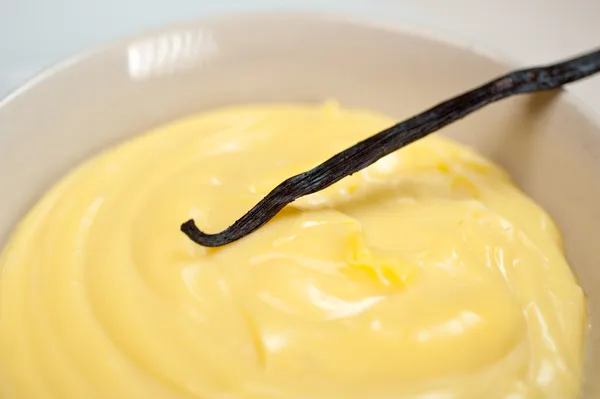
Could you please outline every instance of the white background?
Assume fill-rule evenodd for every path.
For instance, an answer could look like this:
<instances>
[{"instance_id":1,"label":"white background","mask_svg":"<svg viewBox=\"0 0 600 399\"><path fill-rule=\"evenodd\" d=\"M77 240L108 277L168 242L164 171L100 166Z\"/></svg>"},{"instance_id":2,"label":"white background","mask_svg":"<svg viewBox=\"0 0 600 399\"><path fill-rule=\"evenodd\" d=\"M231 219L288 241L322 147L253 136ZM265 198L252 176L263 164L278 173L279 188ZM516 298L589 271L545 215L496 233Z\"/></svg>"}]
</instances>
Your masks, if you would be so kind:
<instances>
[{"instance_id":1,"label":"white background","mask_svg":"<svg viewBox=\"0 0 600 399\"><path fill-rule=\"evenodd\" d=\"M553 61L587 49L600 48L600 0L212 0L0 0L0 98L46 67L79 51L115 38L183 19L194 19L222 13L255 10L291 10L318 11L342 13L424 28L474 47L479 51L513 61L521 65ZM569 88L600 116L600 76Z\"/></svg>"}]
</instances>

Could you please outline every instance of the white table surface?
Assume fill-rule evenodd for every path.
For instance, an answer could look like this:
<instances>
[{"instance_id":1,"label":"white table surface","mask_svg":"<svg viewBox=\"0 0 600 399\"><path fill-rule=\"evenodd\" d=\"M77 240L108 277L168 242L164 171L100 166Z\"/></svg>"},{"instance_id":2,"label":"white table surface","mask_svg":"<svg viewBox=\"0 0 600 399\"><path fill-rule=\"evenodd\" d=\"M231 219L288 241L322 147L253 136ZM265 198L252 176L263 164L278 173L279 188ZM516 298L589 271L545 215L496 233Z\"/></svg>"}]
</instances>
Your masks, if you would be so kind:
<instances>
[{"instance_id":1,"label":"white table surface","mask_svg":"<svg viewBox=\"0 0 600 399\"><path fill-rule=\"evenodd\" d=\"M5 0L0 0L0 98L48 66L91 46L97 45L115 38L183 19L191 19L229 12L265 10L299 10L343 13L432 30L448 38L473 47L480 51L514 61L522 65L553 61L600 45L600 0L274 0ZM590 107L597 118L600 113L600 76L569 88Z\"/></svg>"}]
</instances>

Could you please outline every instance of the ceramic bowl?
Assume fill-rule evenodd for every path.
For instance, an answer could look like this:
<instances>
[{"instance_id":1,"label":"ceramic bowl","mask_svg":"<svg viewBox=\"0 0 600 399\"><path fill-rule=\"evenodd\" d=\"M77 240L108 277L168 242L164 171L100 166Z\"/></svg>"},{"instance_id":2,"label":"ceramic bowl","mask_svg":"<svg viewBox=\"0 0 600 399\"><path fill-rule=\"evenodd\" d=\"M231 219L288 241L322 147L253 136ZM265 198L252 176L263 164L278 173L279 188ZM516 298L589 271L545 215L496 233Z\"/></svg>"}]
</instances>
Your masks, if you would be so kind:
<instances>
[{"instance_id":1,"label":"ceramic bowl","mask_svg":"<svg viewBox=\"0 0 600 399\"><path fill-rule=\"evenodd\" d=\"M264 14L224 17L180 24L117 42L66 62L46 72L0 103L0 243L4 242L15 224L53 183L80 162L106 148L159 125L208 109L229 105L262 102L308 102L336 99L344 106L367 108L385 112L401 120L442 100L516 67L480 55L462 46L409 30L335 17L297 14ZM600 329L593 329L595 313L600 312L600 270L597 235L600 231L600 128L566 90L551 93L523 96L498 103L444 129L442 133L474 147L506 168L520 187L536 200L553 216L563 233L568 258L588 297L592 326L587 342L583 399L598 399L600 395L600 359Z\"/></svg>"}]
</instances>

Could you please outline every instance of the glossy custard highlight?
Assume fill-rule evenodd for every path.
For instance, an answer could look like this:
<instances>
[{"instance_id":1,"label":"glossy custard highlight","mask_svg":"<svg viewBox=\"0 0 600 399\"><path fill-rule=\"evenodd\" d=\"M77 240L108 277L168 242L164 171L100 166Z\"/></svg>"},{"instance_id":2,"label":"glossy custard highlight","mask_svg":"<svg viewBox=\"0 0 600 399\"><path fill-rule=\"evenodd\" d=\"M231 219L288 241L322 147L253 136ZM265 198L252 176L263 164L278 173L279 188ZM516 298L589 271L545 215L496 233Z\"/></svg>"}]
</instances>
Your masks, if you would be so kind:
<instances>
[{"instance_id":1,"label":"glossy custard highlight","mask_svg":"<svg viewBox=\"0 0 600 399\"><path fill-rule=\"evenodd\" d=\"M547 214L515 187L506 173L471 150L440 136L431 136L390 155L324 191L296 201L263 228L236 243L212 250L197 246L178 230L181 223L193 217L200 228L213 233L227 227L283 179L312 167L354 143L394 123L392 119L373 112L340 109L334 103L321 106L253 106L219 110L162 127L87 162L52 189L19 225L0 259L0 397L4 399L154 399L573 399L579 392L586 318L584 297L565 260L559 232Z\"/></svg>"}]
</instances>

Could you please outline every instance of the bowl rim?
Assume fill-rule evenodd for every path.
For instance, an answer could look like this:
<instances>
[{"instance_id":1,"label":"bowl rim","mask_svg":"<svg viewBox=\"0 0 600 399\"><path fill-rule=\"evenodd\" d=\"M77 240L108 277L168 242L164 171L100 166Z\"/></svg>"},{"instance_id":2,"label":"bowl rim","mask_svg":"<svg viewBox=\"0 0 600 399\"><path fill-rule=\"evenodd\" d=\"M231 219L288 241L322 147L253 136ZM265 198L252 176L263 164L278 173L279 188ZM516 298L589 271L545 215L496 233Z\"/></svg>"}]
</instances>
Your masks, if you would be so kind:
<instances>
[{"instance_id":1,"label":"bowl rim","mask_svg":"<svg viewBox=\"0 0 600 399\"><path fill-rule=\"evenodd\" d=\"M433 41L451 46L474 54L489 61L504 67L507 71L528 66L528 64L520 62L494 47L482 46L470 38L460 35L446 29L418 24L405 21L395 23L390 20L344 12L296 11L267 11L253 10L245 11L218 13L198 18L192 18L177 21L116 38L75 53L44 68L39 72L6 93L0 100L0 112L12 102L27 95L39 85L59 74L66 72L69 68L76 67L79 62L101 54L111 48L123 46L135 41L147 39L156 35L165 34L184 26L199 26L209 23L242 23L248 20L257 19L282 18L294 19L300 22L304 20L315 20L328 21L372 29L385 30L395 33ZM560 89L564 101L574 107L585 118L600 130L600 108L596 109L588 102L573 92L567 86ZM565 54L565 58L576 54ZM491 75L490 80L496 77Z\"/></svg>"}]
</instances>

